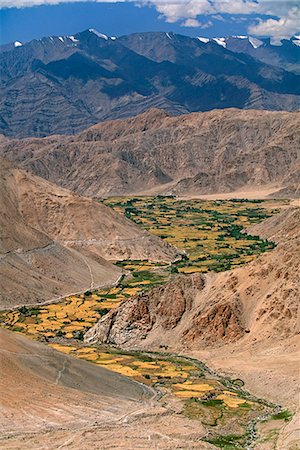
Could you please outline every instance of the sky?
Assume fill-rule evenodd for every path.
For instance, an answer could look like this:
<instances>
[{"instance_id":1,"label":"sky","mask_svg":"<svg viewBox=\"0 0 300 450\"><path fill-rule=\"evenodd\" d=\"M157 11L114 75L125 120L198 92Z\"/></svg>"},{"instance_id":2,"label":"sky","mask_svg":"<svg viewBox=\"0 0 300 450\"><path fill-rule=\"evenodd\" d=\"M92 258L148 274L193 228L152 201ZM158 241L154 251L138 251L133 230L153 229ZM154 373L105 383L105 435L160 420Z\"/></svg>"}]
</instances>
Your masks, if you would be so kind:
<instances>
[{"instance_id":1,"label":"sky","mask_svg":"<svg viewBox=\"0 0 300 450\"><path fill-rule=\"evenodd\" d=\"M0 0L0 44L16 41L25 42L30 40L52 35L70 35L89 28L94 28L101 32L110 36L119 36L136 32L149 31L171 31L185 35L215 37L233 35L252 35L260 37L270 37L274 43L300 33L300 0L121 0L80 0Z\"/></svg>"}]
</instances>

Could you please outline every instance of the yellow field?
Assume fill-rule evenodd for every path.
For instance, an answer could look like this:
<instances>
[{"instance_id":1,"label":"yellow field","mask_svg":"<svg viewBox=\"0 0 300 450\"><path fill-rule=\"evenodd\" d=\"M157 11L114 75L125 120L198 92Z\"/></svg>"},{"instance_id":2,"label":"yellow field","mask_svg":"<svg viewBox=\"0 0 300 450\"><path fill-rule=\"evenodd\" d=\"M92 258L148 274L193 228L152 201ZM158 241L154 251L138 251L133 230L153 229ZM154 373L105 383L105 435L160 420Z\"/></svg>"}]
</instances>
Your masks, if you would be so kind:
<instances>
[{"instance_id":1,"label":"yellow field","mask_svg":"<svg viewBox=\"0 0 300 450\"><path fill-rule=\"evenodd\" d=\"M67 354L89 361L113 371L133 378L146 384L155 384L159 382L170 389L175 396L180 399L204 398L206 394L214 393L216 400L222 400L225 407L232 408L236 408L245 403L245 400L239 397L238 394L227 390L219 381L213 380L206 380L201 373L196 365L191 364L187 365L184 361L178 361L174 362L162 357L157 357L153 360L143 360L134 355L122 354L115 354L98 349L95 347L78 347L54 343L49 345L53 348Z\"/></svg>"}]
</instances>

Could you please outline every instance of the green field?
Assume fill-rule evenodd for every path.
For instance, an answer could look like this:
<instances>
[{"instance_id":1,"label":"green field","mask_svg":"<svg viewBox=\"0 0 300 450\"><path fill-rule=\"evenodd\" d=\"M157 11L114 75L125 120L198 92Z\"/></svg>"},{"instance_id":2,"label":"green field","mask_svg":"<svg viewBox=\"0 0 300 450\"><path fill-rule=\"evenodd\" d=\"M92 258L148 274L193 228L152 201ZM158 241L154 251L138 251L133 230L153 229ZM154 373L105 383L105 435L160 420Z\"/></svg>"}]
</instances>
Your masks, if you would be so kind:
<instances>
[{"instance_id":1,"label":"green field","mask_svg":"<svg viewBox=\"0 0 300 450\"><path fill-rule=\"evenodd\" d=\"M152 197L128 198L120 197L107 199L103 202L151 233L164 239L185 252L186 256L183 260L172 265L171 271L185 273L206 272L211 270L218 271L228 270L233 267L242 265L252 260L260 253L273 249L275 244L243 232L244 228L261 221L269 217L277 211L273 208L265 209L262 201L226 201L178 200L174 197Z\"/></svg>"}]
</instances>

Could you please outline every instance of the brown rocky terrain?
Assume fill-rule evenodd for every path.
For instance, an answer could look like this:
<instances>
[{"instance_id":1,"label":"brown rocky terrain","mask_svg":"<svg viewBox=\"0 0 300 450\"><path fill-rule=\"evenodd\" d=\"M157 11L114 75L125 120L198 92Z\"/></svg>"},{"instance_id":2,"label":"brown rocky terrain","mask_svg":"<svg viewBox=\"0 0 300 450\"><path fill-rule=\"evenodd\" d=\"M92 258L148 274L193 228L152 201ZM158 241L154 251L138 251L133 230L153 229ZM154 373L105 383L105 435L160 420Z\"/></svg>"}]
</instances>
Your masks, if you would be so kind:
<instances>
[{"instance_id":1,"label":"brown rocky terrain","mask_svg":"<svg viewBox=\"0 0 300 450\"><path fill-rule=\"evenodd\" d=\"M226 272L175 278L170 284L132 298L100 320L85 336L86 342L109 342L120 346L157 349L163 346L172 351L191 354L207 361L213 366L234 376L240 375L256 394L296 407L298 390L297 337L299 330L297 322L298 303L300 298L299 279L299 230L300 208L291 208L251 228L251 232L278 242L276 249L259 257L253 262L243 267Z\"/></svg>"},{"instance_id":2,"label":"brown rocky terrain","mask_svg":"<svg viewBox=\"0 0 300 450\"><path fill-rule=\"evenodd\" d=\"M22 304L30 304L48 301L55 298L105 284L112 284L118 279L121 273L119 269L107 261L107 259L115 260L128 258L170 261L178 257L178 251L161 240L150 235L122 216L105 206L67 191L14 166L9 162L1 159L1 242L0 251L1 279L0 283L1 291L0 307L9 307Z\"/></svg>"},{"instance_id":3,"label":"brown rocky terrain","mask_svg":"<svg viewBox=\"0 0 300 450\"><path fill-rule=\"evenodd\" d=\"M40 450L42 447L54 449L62 448L87 450L93 448L110 449L115 448L128 450L133 448L170 450L178 448L211 449L216 447L198 440L204 435L205 431L200 422L196 429L187 418L180 416L170 409L162 407L152 389L118 374L95 365L66 355L37 342L30 340L19 334L0 329L1 415L0 424L1 428L0 447L7 450L32 449Z\"/></svg>"},{"instance_id":4,"label":"brown rocky terrain","mask_svg":"<svg viewBox=\"0 0 300 450\"><path fill-rule=\"evenodd\" d=\"M129 119L103 122L90 128L76 136L52 136L44 139L0 140L0 153L28 170L61 186L90 197L124 194L147 193L154 189L156 193L194 194L203 194L229 192L256 187L259 189L272 184L275 190L285 189L289 196L299 195L299 139L300 113L258 111L250 110L226 109L173 117L160 110L151 110L134 118Z\"/></svg>"}]
</instances>

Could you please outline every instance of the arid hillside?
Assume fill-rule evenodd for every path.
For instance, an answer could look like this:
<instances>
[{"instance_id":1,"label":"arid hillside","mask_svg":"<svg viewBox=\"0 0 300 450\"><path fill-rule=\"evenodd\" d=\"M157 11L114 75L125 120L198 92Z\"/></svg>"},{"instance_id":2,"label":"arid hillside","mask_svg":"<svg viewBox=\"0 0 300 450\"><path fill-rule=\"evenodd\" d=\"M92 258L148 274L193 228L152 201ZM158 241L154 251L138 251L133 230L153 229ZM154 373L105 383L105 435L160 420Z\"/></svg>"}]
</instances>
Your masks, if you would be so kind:
<instances>
[{"instance_id":1,"label":"arid hillside","mask_svg":"<svg viewBox=\"0 0 300 450\"><path fill-rule=\"evenodd\" d=\"M0 329L1 401L1 415L0 424L1 428L0 447L9 450L29 449L40 450L42 446L53 449L63 448L88 450L92 448L107 449L117 448L126 450L132 448L170 450L176 448L184 448L188 444L190 449L199 449L199 443L205 432L200 422L196 430L187 418L177 414L172 408L163 408L153 389L123 376L90 363L64 354L35 341L30 340L19 334ZM216 449L213 445L201 441L201 450Z\"/></svg>"},{"instance_id":2,"label":"arid hillside","mask_svg":"<svg viewBox=\"0 0 300 450\"><path fill-rule=\"evenodd\" d=\"M74 194L14 166L9 162L1 160L0 196L1 200L1 282L1 307L9 307L17 305L43 302L62 296L106 284L112 284L119 278L121 271L105 259L117 260L125 258L148 259L170 261L178 256L178 251L158 238L152 236L106 206Z\"/></svg>"},{"instance_id":3,"label":"arid hillside","mask_svg":"<svg viewBox=\"0 0 300 450\"><path fill-rule=\"evenodd\" d=\"M139 402L149 399L153 393L147 387L134 382L127 378L105 369L71 357L18 334L0 328L1 351L0 349L2 389L3 412L1 416L1 435L21 432L45 431L48 427L63 426L83 426L88 423L100 420L104 422L117 419L127 412L134 410ZM14 422L10 419L14 415Z\"/></svg>"},{"instance_id":4,"label":"arid hillside","mask_svg":"<svg viewBox=\"0 0 300 450\"><path fill-rule=\"evenodd\" d=\"M290 196L299 195L299 139L300 113L257 111L252 110L242 111L237 109L217 110L174 117L160 110L154 109L134 118L129 119L103 122L90 128L76 136L53 136L42 139L8 140L2 139L0 146L0 153L30 171L57 184L87 196L100 196L152 192L183 194L200 194L230 192L246 187L273 185L275 190L286 189Z\"/></svg>"},{"instance_id":5,"label":"arid hillside","mask_svg":"<svg viewBox=\"0 0 300 450\"><path fill-rule=\"evenodd\" d=\"M257 380L254 392L276 399L276 387L286 385L279 396L282 401L295 403L296 384L292 382L298 376L295 361L297 350L296 337L299 332L297 321L297 310L300 293L298 280L299 268L299 230L300 208L286 210L251 229L251 233L259 233L276 241L278 245L275 250L259 257L253 262L241 268L217 274L213 273L194 275L187 277L178 277L166 285L132 298L100 320L85 336L86 342L105 342L132 348L158 348L162 346L170 351L188 353L205 359L220 369L229 370L233 373L243 373L243 377L250 383L252 378ZM261 384L265 371L270 377Z\"/></svg>"}]
</instances>

